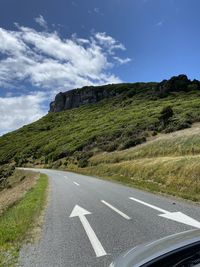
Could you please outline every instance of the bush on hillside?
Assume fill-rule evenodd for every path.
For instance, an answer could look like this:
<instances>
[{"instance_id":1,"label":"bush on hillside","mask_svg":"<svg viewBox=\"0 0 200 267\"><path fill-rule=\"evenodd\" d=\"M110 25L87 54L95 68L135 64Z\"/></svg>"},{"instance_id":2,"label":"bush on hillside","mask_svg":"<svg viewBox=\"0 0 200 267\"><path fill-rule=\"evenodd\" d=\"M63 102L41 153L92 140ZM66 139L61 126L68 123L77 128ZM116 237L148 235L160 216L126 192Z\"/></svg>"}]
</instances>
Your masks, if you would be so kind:
<instances>
[{"instance_id":1,"label":"bush on hillside","mask_svg":"<svg viewBox=\"0 0 200 267\"><path fill-rule=\"evenodd\" d=\"M171 107L169 106L165 107L164 107L161 112L160 115L159 120L160 122L163 126L164 127L168 124L170 119L174 114L174 113Z\"/></svg>"},{"instance_id":2,"label":"bush on hillside","mask_svg":"<svg viewBox=\"0 0 200 267\"><path fill-rule=\"evenodd\" d=\"M146 141L146 137L142 136L143 137L133 137L126 140L122 143L119 145L118 150L128 149L128 148L144 143Z\"/></svg>"},{"instance_id":3,"label":"bush on hillside","mask_svg":"<svg viewBox=\"0 0 200 267\"><path fill-rule=\"evenodd\" d=\"M82 168L87 167L89 162L88 163L88 159L84 158L83 158L79 160L78 163L78 167Z\"/></svg>"},{"instance_id":4,"label":"bush on hillside","mask_svg":"<svg viewBox=\"0 0 200 267\"><path fill-rule=\"evenodd\" d=\"M2 189L7 186L8 182L7 184L7 178L12 175L15 169L16 168L12 165L2 165L4 166L0 166L0 189Z\"/></svg>"},{"instance_id":5,"label":"bush on hillside","mask_svg":"<svg viewBox=\"0 0 200 267\"><path fill-rule=\"evenodd\" d=\"M78 167L83 168L87 166L89 162L90 161L88 161L91 156L92 158L93 153L90 151L76 151L73 156L74 156L78 163Z\"/></svg>"},{"instance_id":6,"label":"bush on hillside","mask_svg":"<svg viewBox=\"0 0 200 267\"><path fill-rule=\"evenodd\" d=\"M104 147L104 151L109 152L110 152L114 151L118 148L119 144L118 140L113 140L115 141L111 141L107 143Z\"/></svg>"},{"instance_id":7,"label":"bush on hillside","mask_svg":"<svg viewBox=\"0 0 200 267\"><path fill-rule=\"evenodd\" d=\"M184 129L192 127L191 126L191 122L189 120L185 119L174 118L167 126L164 130L165 133L168 133Z\"/></svg>"}]
</instances>

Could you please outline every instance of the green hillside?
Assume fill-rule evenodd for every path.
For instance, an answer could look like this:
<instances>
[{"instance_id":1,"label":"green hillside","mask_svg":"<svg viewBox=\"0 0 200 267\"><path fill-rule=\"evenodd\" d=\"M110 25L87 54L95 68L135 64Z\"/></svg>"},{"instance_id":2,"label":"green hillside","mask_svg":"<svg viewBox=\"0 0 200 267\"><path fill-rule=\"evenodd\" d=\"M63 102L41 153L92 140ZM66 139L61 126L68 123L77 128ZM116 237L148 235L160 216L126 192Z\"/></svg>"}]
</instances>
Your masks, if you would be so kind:
<instances>
[{"instance_id":1,"label":"green hillside","mask_svg":"<svg viewBox=\"0 0 200 267\"><path fill-rule=\"evenodd\" d=\"M51 168L83 168L91 165L91 161L96 155L100 155L104 152L121 151L145 142L147 140L160 133L167 133L182 129L191 127L192 123L200 121L200 90L198 81L188 82L181 78L174 77L165 83L164 91L161 91L158 83L143 83L114 85L106 86L106 90L118 90L116 96L101 101L97 103L89 104L76 108L63 111L57 113L51 112L39 120L20 129L0 137L0 178L8 176L11 166L43 166ZM135 152L137 156L133 155L130 157L135 158L170 155L175 154L170 152L170 145L164 144L165 150L161 152L157 152L157 148L163 145L159 144L147 151L145 150ZM188 141L188 149L180 155L187 153L194 155L198 154L200 149L199 142ZM181 142L176 148L181 151ZM111 161L117 156L110 155ZM5 179L2 186L6 186ZM172 143L171 147L176 150Z\"/></svg>"}]
</instances>

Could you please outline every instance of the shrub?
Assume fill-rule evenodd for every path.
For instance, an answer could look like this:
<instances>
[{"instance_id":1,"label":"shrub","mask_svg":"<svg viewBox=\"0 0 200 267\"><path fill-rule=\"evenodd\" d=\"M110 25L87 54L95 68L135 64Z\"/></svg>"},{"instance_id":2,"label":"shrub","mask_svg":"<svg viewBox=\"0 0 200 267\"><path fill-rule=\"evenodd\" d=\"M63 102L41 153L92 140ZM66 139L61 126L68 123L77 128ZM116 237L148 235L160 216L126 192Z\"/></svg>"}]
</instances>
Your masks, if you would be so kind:
<instances>
[{"instance_id":1,"label":"shrub","mask_svg":"<svg viewBox=\"0 0 200 267\"><path fill-rule=\"evenodd\" d=\"M169 124L165 129L164 132L167 133L168 133L180 130L187 128L190 128L191 126L191 122L187 120L183 120L183 119L181 120L175 119L170 123Z\"/></svg>"},{"instance_id":2,"label":"shrub","mask_svg":"<svg viewBox=\"0 0 200 267\"><path fill-rule=\"evenodd\" d=\"M78 162L78 167L83 168L87 166L88 164L88 159L84 158L81 158Z\"/></svg>"},{"instance_id":3,"label":"shrub","mask_svg":"<svg viewBox=\"0 0 200 267\"><path fill-rule=\"evenodd\" d=\"M170 119L174 114L174 113L171 107L169 106L165 107L164 107L161 112L160 115L159 120L161 124L165 127L168 123Z\"/></svg>"},{"instance_id":4,"label":"shrub","mask_svg":"<svg viewBox=\"0 0 200 267\"><path fill-rule=\"evenodd\" d=\"M108 144L104 146L104 150L107 152L111 152L116 150L118 148L119 144L117 140L115 141L111 142L113 141L106 143Z\"/></svg>"},{"instance_id":5,"label":"shrub","mask_svg":"<svg viewBox=\"0 0 200 267\"><path fill-rule=\"evenodd\" d=\"M135 137L134 139L134 137L129 139L125 141L120 145L118 149L120 150L127 149L131 147L135 146L142 143L146 141L146 139L143 135L143 137L137 138Z\"/></svg>"},{"instance_id":6,"label":"shrub","mask_svg":"<svg viewBox=\"0 0 200 267\"><path fill-rule=\"evenodd\" d=\"M0 189L2 189L7 186L8 182L7 184L7 178L12 175L15 169L14 165L2 165L4 166L0 166Z\"/></svg>"}]
</instances>

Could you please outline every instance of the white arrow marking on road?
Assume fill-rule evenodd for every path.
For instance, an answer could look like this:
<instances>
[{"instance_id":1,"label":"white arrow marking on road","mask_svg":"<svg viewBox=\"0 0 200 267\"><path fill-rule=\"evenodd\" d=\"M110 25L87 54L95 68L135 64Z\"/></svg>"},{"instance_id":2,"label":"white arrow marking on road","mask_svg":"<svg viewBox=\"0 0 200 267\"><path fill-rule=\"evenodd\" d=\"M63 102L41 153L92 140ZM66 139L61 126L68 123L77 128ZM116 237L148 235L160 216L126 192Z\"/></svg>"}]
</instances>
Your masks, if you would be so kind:
<instances>
[{"instance_id":1,"label":"white arrow marking on road","mask_svg":"<svg viewBox=\"0 0 200 267\"><path fill-rule=\"evenodd\" d=\"M101 200L102 203L106 205L119 214L123 217L128 220L132 219L124 213L119 210L118 209L114 207L110 204L103 200Z\"/></svg>"},{"instance_id":2,"label":"white arrow marking on road","mask_svg":"<svg viewBox=\"0 0 200 267\"><path fill-rule=\"evenodd\" d=\"M160 214L159 216L181 223L192 226L196 228L200 228L200 222L192 218L181 212L170 212L153 205L150 204L142 201L138 199L132 197L128 198L130 199L144 205L156 210L157 210L163 213L164 214Z\"/></svg>"},{"instance_id":3,"label":"white arrow marking on road","mask_svg":"<svg viewBox=\"0 0 200 267\"><path fill-rule=\"evenodd\" d=\"M99 257L107 255L107 254L104 249L97 237L95 233L91 227L86 217L85 216L90 214L92 213L88 211L77 205L76 205L72 211L70 216L69 216L70 218L75 217L79 217L80 220L82 224L94 250L97 257Z\"/></svg>"},{"instance_id":4,"label":"white arrow marking on road","mask_svg":"<svg viewBox=\"0 0 200 267\"><path fill-rule=\"evenodd\" d=\"M76 182L72 182L76 185L78 186L80 185Z\"/></svg>"}]
</instances>

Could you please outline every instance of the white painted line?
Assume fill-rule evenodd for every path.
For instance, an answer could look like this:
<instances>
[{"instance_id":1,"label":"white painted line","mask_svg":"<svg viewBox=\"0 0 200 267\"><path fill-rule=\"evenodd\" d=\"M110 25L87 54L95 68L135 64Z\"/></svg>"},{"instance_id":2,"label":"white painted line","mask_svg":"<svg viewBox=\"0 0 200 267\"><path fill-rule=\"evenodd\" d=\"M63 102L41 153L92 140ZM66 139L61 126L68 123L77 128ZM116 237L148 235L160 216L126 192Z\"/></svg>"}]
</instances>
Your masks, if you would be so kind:
<instances>
[{"instance_id":1,"label":"white painted line","mask_svg":"<svg viewBox=\"0 0 200 267\"><path fill-rule=\"evenodd\" d=\"M103 200L101 200L102 203L106 205L117 213L123 217L128 220L132 219L124 213L119 210L107 202Z\"/></svg>"},{"instance_id":2,"label":"white painted line","mask_svg":"<svg viewBox=\"0 0 200 267\"><path fill-rule=\"evenodd\" d=\"M98 257L99 257L107 255L107 254L100 242L96 235L94 231L91 227L86 217L85 216L89 214L91 214L92 213L88 211L77 205L76 205L72 211L70 216L69 216L70 218L75 217L79 217L80 220L90 241L93 248L95 252L97 258Z\"/></svg>"},{"instance_id":3,"label":"white painted line","mask_svg":"<svg viewBox=\"0 0 200 267\"><path fill-rule=\"evenodd\" d=\"M196 228L200 228L200 222L192 218L181 212L170 212L166 210L162 209L158 207L145 202L135 198L131 197L128 199L130 199L144 205L156 210L164 214L159 214L159 216L165 218L181 223L192 226Z\"/></svg>"},{"instance_id":4,"label":"white painted line","mask_svg":"<svg viewBox=\"0 0 200 267\"><path fill-rule=\"evenodd\" d=\"M72 182L76 185L78 186L80 185L76 182Z\"/></svg>"},{"instance_id":5,"label":"white painted line","mask_svg":"<svg viewBox=\"0 0 200 267\"><path fill-rule=\"evenodd\" d=\"M139 203L147 206L151 208L159 211L163 213L166 213L167 211L156 206L150 204L142 201L138 199L132 197L128 198Z\"/></svg>"}]
</instances>

